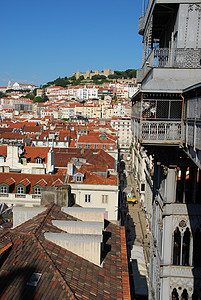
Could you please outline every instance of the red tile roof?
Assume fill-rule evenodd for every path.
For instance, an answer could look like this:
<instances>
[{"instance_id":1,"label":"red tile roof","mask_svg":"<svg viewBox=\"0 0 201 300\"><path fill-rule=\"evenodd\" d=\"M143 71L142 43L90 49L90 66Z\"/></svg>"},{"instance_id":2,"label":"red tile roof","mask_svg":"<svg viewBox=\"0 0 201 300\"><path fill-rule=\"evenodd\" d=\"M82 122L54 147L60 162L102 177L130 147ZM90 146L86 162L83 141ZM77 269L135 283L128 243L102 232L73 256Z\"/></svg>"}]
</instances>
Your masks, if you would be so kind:
<instances>
[{"instance_id":1,"label":"red tile roof","mask_svg":"<svg viewBox=\"0 0 201 300\"><path fill-rule=\"evenodd\" d=\"M7 157L7 146L0 146L0 155L4 157Z\"/></svg>"},{"instance_id":2,"label":"red tile roof","mask_svg":"<svg viewBox=\"0 0 201 300\"><path fill-rule=\"evenodd\" d=\"M50 300L57 299L88 299L92 300L103 299L120 300L125 299L129 299L126 290L129 286L127 280L128 276L126 268L127 260L122 231L118 226L107 221L105 233L108 238L104 248L104 262L102 268L57 245L49 241L44 238L44 232L54 232L59 234L62 230L52 225L52 220L78 220L61 211L55 204L47 208L47 210L15 228L6 232L0 236L0 251L5 252L10 246L10 250L7 254L6 258L1 258L3 259L0 271L0 299L23 299L37 299L37 298ZM35 288L28 286L27 283L34 272L42 274L41 278Z\"/></svg>"},{"instance_id":3,"label":"red tile roof","mask_svg":"<svg viewBox=\"0 0 201 300\"><path fill-rule=\"evenodd\" d=\"M10 185L13 184L17 185L21 183L25 185L26 186L30 184L30 187L29 194L33 194L33 188L36 184L40 184L41 186L48 185L46 186L60 185L60 184L65 182L65 174L39 174L35 174L15 173L1 173L0 180L0 184L2 183L6 183ZM11 193L15 193L15 189L12 190L14 191L8 191Z\"/></svg>"}]
</instances>

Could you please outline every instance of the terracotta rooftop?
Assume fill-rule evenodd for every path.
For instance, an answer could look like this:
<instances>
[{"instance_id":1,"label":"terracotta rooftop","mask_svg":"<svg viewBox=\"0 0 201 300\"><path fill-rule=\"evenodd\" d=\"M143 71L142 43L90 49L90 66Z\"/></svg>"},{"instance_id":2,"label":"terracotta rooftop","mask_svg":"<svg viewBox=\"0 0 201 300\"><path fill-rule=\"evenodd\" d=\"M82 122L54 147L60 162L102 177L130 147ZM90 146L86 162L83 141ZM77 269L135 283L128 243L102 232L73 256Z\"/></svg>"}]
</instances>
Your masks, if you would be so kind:
<instances>
[{"instance_id":1,"label":"terracotta rooftop","mask_svg":"<svg viewBox=\"0 0 201 300\"><path fill-rule=\"evenodd\" d=\"M67 167L68 162L73 158L87 159L86 160L86 162L91 165L98 166L104 166L108 168L109 169L114 169L114 158L103 150L91 149L70 148L67 149L63 148L54 148L54 152L55 166L56 168Z\"/></svg>"},{"instance_id":2,"label":"terracotta rooftop","mask_svg":"<svg viewBox=\"0 0 201 300\"><path fill-rule=\"evenodd\" d=\"M61 173L57 175L49 174L36 174L16 173L7 173L3 172L5 173L1 173L0 180L0 184L6 183L9 185L15 184L15 186L21 183L27 187L30 183L30 188L29 193L32 194L33 192L33 187L37 184L38 184L42 186L48 185L46 186L60 185L60 184L65 182L65 174L61 174ZM15 193L15 189L13 189L8 192L10 193Z\"/></svg>"},{"instance_id":3,"label":"terracotta rooftop","mask_svg":"<svg viewBox=\"0 0 201 300\"><path fill-rule=\"evenodd\" d=\"M127 260L125 241L125 229L106 221L105 226L105 256L102 268L61 247L45 239L44 232L54 232L59 234L62 230L52 225L52 220L77 220L77 219L63 212L54 203L43 212L12 230L8 230L0 236L0 252L1 256L0 279L0 299L78 299L83 300L92 299L112 299L116 300L125 299L130 299L128 275ZM29 286L28 283L34 272L42 275L36 286Z\"/></svg>"}]
</instances>

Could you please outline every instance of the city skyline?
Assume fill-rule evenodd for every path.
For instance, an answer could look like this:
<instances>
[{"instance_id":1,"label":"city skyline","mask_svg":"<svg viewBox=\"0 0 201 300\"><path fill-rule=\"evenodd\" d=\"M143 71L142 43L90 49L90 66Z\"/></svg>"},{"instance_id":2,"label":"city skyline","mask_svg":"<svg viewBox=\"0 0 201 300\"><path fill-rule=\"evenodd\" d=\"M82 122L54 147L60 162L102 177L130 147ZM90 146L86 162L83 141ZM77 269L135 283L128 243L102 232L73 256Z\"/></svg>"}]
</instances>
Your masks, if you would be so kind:
<instances>
[{"instance_id":1,"label":"city skyline","mask_svg":"<svg viewBox=\"0 0 201 300\"><path fill-rule=\"evenodd\" d=\"M30 83L38 85L42 84L60 77L70 76L73 72L99 69L110 68L113 70L125 70L131 68L139 68L141 65L142 39L138 34L138 20L142 10L142 5L141 0L135 1L128 0L122 5L121 1L95 3L90 0L84 2L68 3L62 0L56 3L52 1L35 2L28 5L24 0L18 2L12 1L8 3L2 3L4 14L1 19L2 37L4 44L1 49L1 57L0 86L6 86L10 79L13 83L16 81L24 83Z\"/></svg>"}]
</instances>

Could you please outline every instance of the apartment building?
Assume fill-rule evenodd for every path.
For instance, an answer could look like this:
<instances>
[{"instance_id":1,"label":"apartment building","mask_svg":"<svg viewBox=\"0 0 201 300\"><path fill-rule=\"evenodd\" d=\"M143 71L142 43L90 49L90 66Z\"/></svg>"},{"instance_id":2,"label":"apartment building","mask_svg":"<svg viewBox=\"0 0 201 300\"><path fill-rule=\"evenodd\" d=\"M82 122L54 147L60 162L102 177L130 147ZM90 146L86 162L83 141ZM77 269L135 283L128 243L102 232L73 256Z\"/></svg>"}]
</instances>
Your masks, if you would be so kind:
<instances>
[{"instance_id":1,"label":"apartment building","mask_svg":"<svg viewBox=\"0 0 201 300\"><path fill-rule=\"evenodd\" d=\"M127 117L122 117L116 118L118 117L112 117L111 122L111 127L115 129L117 131L118 137L118 143L121 149L125 149L124 148L128 149L131 145L132 138L131 123L131 118Z\"/></svg>"}]
</instances>

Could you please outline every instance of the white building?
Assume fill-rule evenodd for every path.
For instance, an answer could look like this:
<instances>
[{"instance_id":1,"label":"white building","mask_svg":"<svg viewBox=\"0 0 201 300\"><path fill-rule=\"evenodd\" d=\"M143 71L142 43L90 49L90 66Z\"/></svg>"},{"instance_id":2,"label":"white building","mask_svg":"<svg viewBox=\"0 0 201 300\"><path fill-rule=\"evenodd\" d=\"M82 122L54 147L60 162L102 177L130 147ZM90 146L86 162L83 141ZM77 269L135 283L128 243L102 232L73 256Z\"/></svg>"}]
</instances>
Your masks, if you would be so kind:
<instances>
[{"instance_id":1,"label":"white building","mask_svg":"<svg viewBox=\"0 0 201 300\"><path fill-rule=\"evenodd\" d=\"M36 87L37 89L37 86L32 84L28 84L15 82L12 87L12 89L17 90L31 90L31 91L35 89Z\"/></svg>"}]
</instances>

